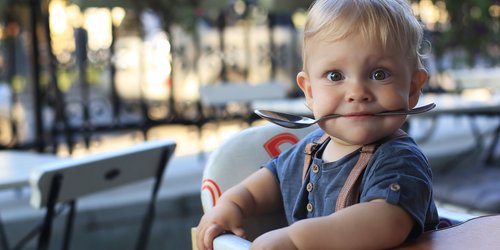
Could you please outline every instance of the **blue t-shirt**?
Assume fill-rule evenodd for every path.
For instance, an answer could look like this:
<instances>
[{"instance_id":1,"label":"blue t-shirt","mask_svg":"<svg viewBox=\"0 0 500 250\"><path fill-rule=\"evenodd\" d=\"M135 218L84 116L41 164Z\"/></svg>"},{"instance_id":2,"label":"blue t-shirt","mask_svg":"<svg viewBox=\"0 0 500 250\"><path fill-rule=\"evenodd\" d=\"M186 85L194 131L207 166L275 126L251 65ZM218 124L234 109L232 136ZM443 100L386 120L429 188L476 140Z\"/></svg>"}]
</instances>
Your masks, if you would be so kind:
<instances>
[{"instance_id":1,"label":"blue t-shirt","mask_svg":"<svg viewBox=\"0 0 500 250\"><path fill-rule=\"evenodd\" d=\"M416 237L425 231L435 228L439 220L437 210L433 200L432 185L432 174L427 159L418 146L411 137L406 136L391 140L379 145L364 171L359 189L360 193L360 202L366 202L376 199L383 199L392 204L398 205L407 211L416 222L408 238L410 239ZM326 143L323 144L313 157L306 179L302 182L302 174L305 155L303 150L307 144L318 140L324 133L320 128L307 136L294 146L266 164L265 167L275 175L279 184L282 195L285 212L289 225L301 219L331 215L335 210L336 201L340 191L350 172L356 163L360 155L359 150L353 152L334 162L322 162L321 155Z\"/></svg>"}]
</instances>

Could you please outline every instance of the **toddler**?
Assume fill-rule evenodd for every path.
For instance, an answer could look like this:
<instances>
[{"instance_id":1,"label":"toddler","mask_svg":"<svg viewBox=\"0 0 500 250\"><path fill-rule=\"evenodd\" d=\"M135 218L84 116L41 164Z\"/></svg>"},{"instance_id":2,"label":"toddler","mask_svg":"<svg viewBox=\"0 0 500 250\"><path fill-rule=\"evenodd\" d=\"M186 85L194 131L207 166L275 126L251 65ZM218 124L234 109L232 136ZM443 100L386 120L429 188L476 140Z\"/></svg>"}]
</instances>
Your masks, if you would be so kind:
<instances>
[{"instance_id":1,"label":"toddler","mask_svg":"<svg viewBox=\"0 0 500 250\"><path fill-rule=\"evenodd\" d=\"M427 160L414 140L400 130L407 116L373 116L377 113L394 110L407 110L416 106L422 88L428 76L422 64L419 50L423 34L421 25L413 15L409 4L404 0L317 0L310 8L304 31L303 58L303 70L297 74L297 84L304 93L307 104L316 119L331 114L341 114L341 117L321 121L318 129L307 136L293 147L268 163L262 168L222 195L216 206L203 216L197 228L197 245L199 249L211 249L213 238L227 231L245 237L242 219L247 217L283 209L290 226L264 233L252 242L252 249L382 249L395 247L427 230L434 229L438 222L438 215L432 196L432 174ZM350 184L354 191L346 192L342 188Z\"/></svg>"}]
</instances>

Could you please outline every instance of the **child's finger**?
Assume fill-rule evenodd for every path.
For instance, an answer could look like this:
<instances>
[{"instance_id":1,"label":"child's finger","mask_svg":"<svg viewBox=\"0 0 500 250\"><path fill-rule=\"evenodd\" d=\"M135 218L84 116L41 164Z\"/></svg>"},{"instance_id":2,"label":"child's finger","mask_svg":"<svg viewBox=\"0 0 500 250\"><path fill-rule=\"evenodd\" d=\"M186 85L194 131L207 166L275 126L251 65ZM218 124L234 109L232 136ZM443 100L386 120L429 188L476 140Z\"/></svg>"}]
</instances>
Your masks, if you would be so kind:
<instances>
[{"instance_id":1,"label":"child's finger","mask_svg":"<svg viewBox=\"0 0 500 250\"><path fill-rule=\"evenodd\" d=\"M245 238L246 238L246 233L244 229L240 227L232 229L232 233L240 237Z\"/></svg>"},{"instance_id":2,"label":"child's finger","mask_svg":"<svg viewBox=\"0 0 500 250\"><path fill-rule=\"evenodd\" d=\"M203 240L204 249L213 249L213 242L214 238L221 234L223 232L224 232L223 228L216 224L212 224L205 230Z\"/></svg>"}]
</instances>

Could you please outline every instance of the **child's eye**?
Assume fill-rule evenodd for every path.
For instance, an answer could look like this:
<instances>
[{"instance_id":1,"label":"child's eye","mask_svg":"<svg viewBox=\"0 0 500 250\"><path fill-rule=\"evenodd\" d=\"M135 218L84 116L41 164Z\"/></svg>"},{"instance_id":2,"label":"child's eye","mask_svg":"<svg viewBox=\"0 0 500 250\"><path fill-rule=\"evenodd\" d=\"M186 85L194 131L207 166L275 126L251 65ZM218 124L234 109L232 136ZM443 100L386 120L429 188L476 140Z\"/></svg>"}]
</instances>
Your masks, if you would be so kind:
<instances>
[{"instance_id":1,"label":"child's eye","mask_svg":"<svg viewBox=\"0 0 500 250\"><path fill-rule=\"evenodd\" d=\"M370 79L375 80L384 80L390 76L390 75L387 71L383 70L376 70L375 73L374 71L370 77Z\"/></svg>"},{"instance_id":2,"label":"child's eye","mask_svg":"<svg viewBox=\"0 0 500 250\"><path fill-rule=\"evenodd\" d=\"M333 72L328 72L326 78L331 81L339 81L344 79L344 77L341 73L336 71L331 71Z\"/></svg>"}]
</instances>

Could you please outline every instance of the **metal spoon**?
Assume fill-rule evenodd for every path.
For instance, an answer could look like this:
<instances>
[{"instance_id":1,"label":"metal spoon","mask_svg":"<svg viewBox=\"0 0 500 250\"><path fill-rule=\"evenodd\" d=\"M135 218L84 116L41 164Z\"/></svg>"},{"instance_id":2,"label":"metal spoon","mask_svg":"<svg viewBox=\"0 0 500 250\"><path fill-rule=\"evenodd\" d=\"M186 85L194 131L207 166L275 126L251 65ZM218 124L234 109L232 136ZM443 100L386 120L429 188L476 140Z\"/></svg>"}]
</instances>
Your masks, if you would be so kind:
<instances>
[{"instance_id":1,"label":"metal spoon","mask_svg":"<svg viewBox=\"0 0 500 250\"><path fill-rule=\"evenodd\" d=\"M343 116L339 114L333 114L322 117L318 119L314 119L307 117L296 115L284 113L265 110L255 110L254 112L261 117L273 123L283 127L295 129L308 127L320 121L327 119L335 118ZM403 110L387 111L379 113L373 114L376 116L402 115L406 115L417 114L421 113L426 112L432 109L436 106L434 103L431 103L426 105L409 110Z\"/></svg>"}]
</instances>

